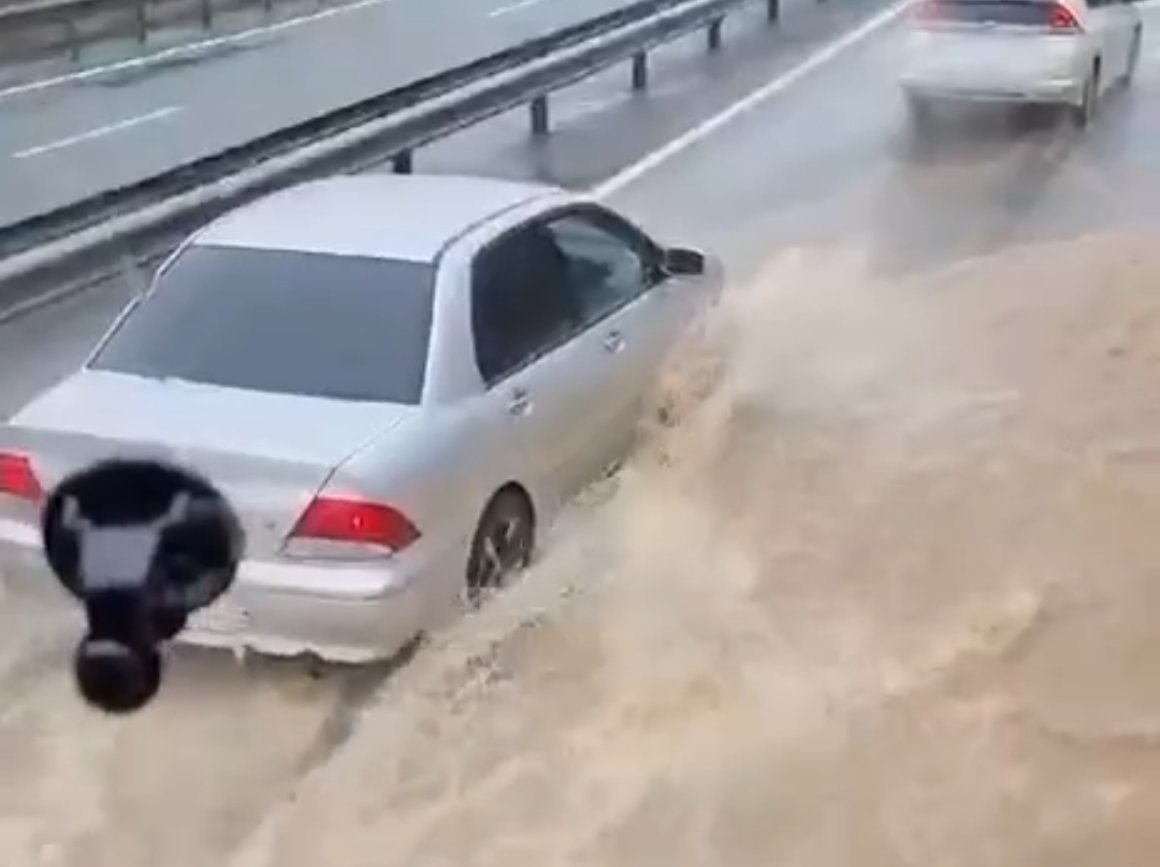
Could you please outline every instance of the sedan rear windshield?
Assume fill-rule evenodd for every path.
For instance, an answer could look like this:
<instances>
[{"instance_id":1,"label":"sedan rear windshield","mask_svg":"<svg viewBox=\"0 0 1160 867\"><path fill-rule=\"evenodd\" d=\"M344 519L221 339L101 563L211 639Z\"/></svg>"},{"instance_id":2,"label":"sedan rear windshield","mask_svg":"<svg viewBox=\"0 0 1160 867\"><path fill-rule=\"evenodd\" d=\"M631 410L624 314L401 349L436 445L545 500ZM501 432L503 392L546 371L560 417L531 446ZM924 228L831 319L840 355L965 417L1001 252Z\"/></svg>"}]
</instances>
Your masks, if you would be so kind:
<instances>
[{"instance_id":1,"label":"sedan rear windshield","mask_svg":"<svg viewBox=\"0 0 1160 867\"><path fill-rule=\"evenodd\" d=\"M431 264L336 255L212 246L191 246L164 271L149 294L102 346L91 366L97 369L159 379L170 378L256 391L361 401L418 404L423 387L432 317L435 267Z\"/></svg>"},{"instance_id":2,"label":"sedan rear windshield","mask_svg":"<svg viewBox=\"0 0 1160 867\"><path fill-rule=\"evenodd\" d=\"M996 2L996 0L935 0L938 21L949 23L976 24L994 24L1018 26L1041 27L1050 25L1052 13L1052 4L1047 2L1010 2Z\"/></svg>"}]
</instances>

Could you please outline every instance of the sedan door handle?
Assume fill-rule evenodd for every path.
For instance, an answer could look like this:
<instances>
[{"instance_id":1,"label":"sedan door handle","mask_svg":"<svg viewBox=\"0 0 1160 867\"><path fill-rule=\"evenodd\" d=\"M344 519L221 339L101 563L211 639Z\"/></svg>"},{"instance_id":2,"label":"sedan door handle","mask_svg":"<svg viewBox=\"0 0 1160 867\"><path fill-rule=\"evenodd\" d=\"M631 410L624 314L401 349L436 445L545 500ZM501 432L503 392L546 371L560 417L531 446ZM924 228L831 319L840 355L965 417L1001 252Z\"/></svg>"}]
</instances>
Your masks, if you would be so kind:
<instances>
[{"instance_id":1,"label":"sedan door handle","mask_svg":"<svg viewBox=\"0 0 1160 867\"><path fill-rule=\"evenodd\" d=\"M623 350L625 346L625 340L622 334L618 331L613 331L606 335L603 341L604 348L607 352L615 354Z\"/></svg>"},{"instance_id":2,"label":"sedan door handle","mask_svg":"<svg viewBox=\"0 0 1160 867\"><path fill-rule=\"evenodd\" d=\"M508 410L511 415L516 416L526 416L531 410L532 405L530 396L526 389L515 389L511 394L508 405Z\"/></svg>"}]
</instances>

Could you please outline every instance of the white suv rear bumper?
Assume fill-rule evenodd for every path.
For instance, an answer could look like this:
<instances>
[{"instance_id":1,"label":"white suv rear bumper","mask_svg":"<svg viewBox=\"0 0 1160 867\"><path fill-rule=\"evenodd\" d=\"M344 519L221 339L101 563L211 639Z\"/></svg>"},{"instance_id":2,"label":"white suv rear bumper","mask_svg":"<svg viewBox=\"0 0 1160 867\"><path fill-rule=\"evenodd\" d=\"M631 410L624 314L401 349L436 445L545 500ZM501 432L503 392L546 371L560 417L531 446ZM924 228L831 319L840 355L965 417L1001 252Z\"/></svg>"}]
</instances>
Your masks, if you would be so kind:
<instances>
[{"instance_id":1,"label":"white suv rear bumper","mask_svg":"<svg viewBox=\"0 0 1160 867\"><path fill-rule=\"evenodd\" d=\"M1021 85L993 86L972 86L916 76L902 78L901 84L904 91L908 96L947 103L976 104L1078 105L1083 101L1084 81L1073 78L1063 78Z\"/></svg>"}]
</instances>

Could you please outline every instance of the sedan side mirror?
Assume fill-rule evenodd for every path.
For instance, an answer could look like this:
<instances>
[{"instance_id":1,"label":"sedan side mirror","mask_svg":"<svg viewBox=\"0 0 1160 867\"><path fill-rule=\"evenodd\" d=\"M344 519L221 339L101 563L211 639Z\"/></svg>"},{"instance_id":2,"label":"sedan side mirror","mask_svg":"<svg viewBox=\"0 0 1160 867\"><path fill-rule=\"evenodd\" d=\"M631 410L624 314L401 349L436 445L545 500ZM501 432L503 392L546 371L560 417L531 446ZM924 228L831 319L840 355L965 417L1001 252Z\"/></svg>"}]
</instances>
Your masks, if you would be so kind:
<instances>
[{"instance_id":1,"label":"sedan side mirror","mask_svg":"<svg viewBox=\"0 0 1160 867\"><path fill-rule=\"evenodd\" d=\"M670 248L665 251L663 265L664 269L668 274L676 276L702 276L706 270L706 257L699 251L688 248Z\"/></svg>"}]
</instances>

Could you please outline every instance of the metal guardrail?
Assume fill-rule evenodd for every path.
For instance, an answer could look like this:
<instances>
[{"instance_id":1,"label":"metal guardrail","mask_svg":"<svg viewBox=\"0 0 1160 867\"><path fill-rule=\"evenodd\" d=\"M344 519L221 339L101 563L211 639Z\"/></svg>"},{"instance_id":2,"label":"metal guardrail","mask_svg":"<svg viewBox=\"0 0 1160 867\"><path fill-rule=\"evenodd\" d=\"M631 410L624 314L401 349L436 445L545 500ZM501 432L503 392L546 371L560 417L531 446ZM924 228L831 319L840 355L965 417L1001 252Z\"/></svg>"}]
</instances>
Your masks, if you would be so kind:
<instances>
[{"instance_id":1,"label":"metal guardrail","mask_svg":"<svg viewBox=\"0 0 1160 867\"><path fill-rule=\"evenodd\" d=\"M88 269L150 254L162 240L191 229L246 201L303 180L393 160L395 171L410 172L415 149L521 105L529 105L534 136L549 132L549 94L621 62L632 61L631 87L642 91L648 84L648 51L699 29L707 30L709 50L720 48L722 24L727 14L754 0L640 0L612 12L331 112L130 185L0 229L0 298L5 294L4 284L28 279L82 261ZM763 0L770 22L779 17L779 0Z\"/></svg>"}]
</instances>

